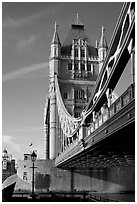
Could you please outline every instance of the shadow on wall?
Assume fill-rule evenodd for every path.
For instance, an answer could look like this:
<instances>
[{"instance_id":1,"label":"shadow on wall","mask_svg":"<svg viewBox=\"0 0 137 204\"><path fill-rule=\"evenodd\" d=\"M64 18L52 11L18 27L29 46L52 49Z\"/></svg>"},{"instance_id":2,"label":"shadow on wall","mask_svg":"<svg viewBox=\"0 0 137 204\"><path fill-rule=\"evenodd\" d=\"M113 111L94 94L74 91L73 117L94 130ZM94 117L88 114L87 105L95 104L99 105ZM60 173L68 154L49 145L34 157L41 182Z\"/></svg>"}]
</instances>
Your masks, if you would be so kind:
<instances>
[{"instance_id":1,"label":"shadow on wall","mask_svg":"<svg viewBox=\"0 0 137 204\"><path fill-rule=\"evenodd\" d=\"M35 187L37 190L41 190L44 189L42 190L49 189L50 185L50 176L51 175L47 174L36 173L35 176Z\"/></svg>"}]
</instances>

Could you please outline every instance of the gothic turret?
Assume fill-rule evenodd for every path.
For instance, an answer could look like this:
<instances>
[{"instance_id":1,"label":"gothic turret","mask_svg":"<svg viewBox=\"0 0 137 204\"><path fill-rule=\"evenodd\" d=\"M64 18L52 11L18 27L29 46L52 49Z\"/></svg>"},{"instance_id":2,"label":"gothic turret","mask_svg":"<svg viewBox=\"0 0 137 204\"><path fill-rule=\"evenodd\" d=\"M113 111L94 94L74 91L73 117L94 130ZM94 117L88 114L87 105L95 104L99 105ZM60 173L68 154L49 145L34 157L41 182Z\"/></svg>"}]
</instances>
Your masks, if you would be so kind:
<instances>
[{"instance_id":1,"label":"gothic turret","mask_svg":"<svg viewBox=\"0 0 137 204\"><path fill-rule=\"evenodd\" d=\"M99 62L99 72L100 72L105 58L106 56L107 50L108 48L106 40L104 33L105 30L103 26L102 27L102 32L100 41L98 46L98 50Z\"/></svg>"},{"instance_id":2,"label":"gothic turret","mask_svg":"<svg viewBox=\"0 0 137 204\"><path fill-rule=\"evenodd\" d=\"M60 47L61 45L59 37L57 27L58 29L58 26L56 22L55 23L55 28L52 41L51 46L51 56L49 57L54 58L59 58L60 56Z\"/></svg>"},{"instance_id":3,"label":"gothic turret","mask_svg":"<svg viewBox=\"0 0 137 204\"><path fill-rule=\"evenodd\" d=\"M56 139L56 102L55 85L55 73L59 73L58 72L60 57L60 50L61 44L60 42L58 33L57 28L58 27L56 23L55 24L55 28L53 37L51 45L51 50L49 66L50 72L50 84L49 88L50 108L50 117L49 115L50 121L50 126L49 143L49 158L51 159L55 159Z\"/></svg>"}]
</instances>

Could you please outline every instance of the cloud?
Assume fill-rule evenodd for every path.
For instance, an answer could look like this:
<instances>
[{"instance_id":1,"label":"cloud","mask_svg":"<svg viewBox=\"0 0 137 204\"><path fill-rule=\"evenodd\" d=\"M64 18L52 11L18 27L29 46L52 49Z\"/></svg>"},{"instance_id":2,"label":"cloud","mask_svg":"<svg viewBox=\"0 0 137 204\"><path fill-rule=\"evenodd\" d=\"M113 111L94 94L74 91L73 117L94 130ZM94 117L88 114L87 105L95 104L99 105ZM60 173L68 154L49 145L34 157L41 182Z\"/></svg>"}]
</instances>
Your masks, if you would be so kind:
<instances>
[{"instance_id":1,"label":"cloud","mask_svg":"<svg viewBox=\"0 0 137 204\"><path fill-rule=\"evenodd\" d=\"M45 14L45 12L39 12L33 15L29 16L19 19L16 18L16 19L12 17L7 14L5 15L7 16L5 20L3 20L3 22L2 27L5 28L18 28L23 26L28 25L34 21L35 21L40 18L44 16Z\"/></svg>"},{"instance_id":2,"label":"cloud","mask_svg":"<svg viewBox=\"0 0 137 204\"><path fill-rule=\"evenodd\" d=\"M38 127L34 126L35 127L25 126L27 127L19 128L13 128L12 131L17 132L32 132L41 131L39 130L43 131L43 126L36 126ZM11 129L10 130L11 132Z\"/></svg>"},{"instance_id":3,"label":"cloud","mask_svg":"<svg viewBox=\"0 0 137 204\"><path fill-rule=\"evenodd\" d=\"M7 146L8 146L16 152L19 153L21 153L21 148L20 144L17 144L14 140L16 139L12 136L8 135L3 135L2 139L2 143Z\"/></svg>"},{"instance_id":4,"label":"cloud","mask_svg":"<svg viewBox=\"0 0 137 204\"><path fill-rule=\"evenodd\" d=\"M62 9L63 4L60 5L56 5L55 7L50 7L52 8L45 9L46 7L42 10L37 12L37 13L27 16L26 16L22 18L13 18L10 14L9 16L8 11L4 10L3 9L3 14L5 11L6 15L6 18L3 18L3 20L2 27L5 28L18 28L29 25L37 20L38 20L44 17L45 19L48 18L49 15L51 19L51 15L53 15L54 16L56 11L58 11L61 7Z\"/></svg>"},{"instance_id":5,"label":"cloud","mask_svg":"<svg viewBox=\"0 0 137 204\"><path fill-rule=\"evenodd\" d=\"M21 68L16 70L4 75L2 78L2 82L4 82L15 79L29 73L37 71L45 68L49 66L47 65L50 63L46 62L47 63L42 62L44 63L30 65L30 66L23 67Z\"/></svg>"},{"instance_id":6,"label":"cloud","mask_svg":"<svg viewBox=\"0 0 137 204\"><path fill-rule=\"evenodd\" d=\"M36 41L36 37L34 36L29 36L29 38L25 39L22 40L17 43L17 48L21 51L23 51L30 48L35 42Z\"/></svg>"}]
</instances>

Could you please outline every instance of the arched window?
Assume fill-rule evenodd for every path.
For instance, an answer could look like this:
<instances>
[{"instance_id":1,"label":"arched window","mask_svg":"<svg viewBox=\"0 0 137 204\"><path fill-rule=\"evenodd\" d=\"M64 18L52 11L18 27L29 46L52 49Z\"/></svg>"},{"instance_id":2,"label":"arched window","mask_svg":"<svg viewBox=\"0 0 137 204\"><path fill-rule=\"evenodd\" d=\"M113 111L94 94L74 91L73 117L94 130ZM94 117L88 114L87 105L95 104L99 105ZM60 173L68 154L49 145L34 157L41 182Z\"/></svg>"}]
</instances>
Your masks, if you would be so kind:
<instances>
[{"instance_id":1,"label":"arched window","mask_svg":"<svg viewBox=\"0 0 137 204\"><path fill-rule=\"evenodd\" d=\"M81 70L85 70L85 64L83 63L81 63Z\"/></svg>"},{"instance_id":2,"label":"arched window","mask_svg":"<svg viewBox=\"0 0 137 204\"><path fill-rule=\"evenodd\" d=\"M91 71L91 64L89 62L87 65L87 71Z\"/></svg>"},{"instance_id":3,"label":"arched window","mask_svg":"<svg viewBox=\"0 0 137 204\"><path fill-rule=\"evenodd\" d=\"M72 70L72 63L70 61L68 64L68 70Z\"/></svg>"},{"instance_id":4,"label":"arched window","mask_svg":"<svg viewBox=\"0 0 137 204\"><path fill-rule=\"evenodd\" d=\"M79 90L75 90L75 99L85 99L85 94L84 90L80 89Z\"/></svg>"},{"instance_id":5,"label":"arched window","mask_svg":"<svg viewBox=\"0 0 137 204\"><path fill-rule=\"evenodd\" d=\"M78 63L76 63L78 62L74 63L74 70L78 70Z\"/></svg>"},{"instance_id":6,"label":"arched window","mask_svg":"<svg viewBox=\"0 0 137 204\"><path fill-rule=\"evenodd\" d=\"M54 56L58 56L58 51L56 47L54 49Z\"/></svg>"},{"instance_id":7,"label":"arched window","mask_svg":"<svg viewBox=\"0 0 137 204\"><path fill-rule=\"evenodd\" d=\"M74 56L77 57L78 57L78 49L76 47L74 51Z\"/></svg>"},{"instance_id":8,"label":"arched window","mask_svg":"<svg viewBox=\"0 0 137 204\"><path fill-rule=\"evenodd\" d=\"M81 57L84 58L85 56L85 50L83 49L81 49Z\"/></svg>"}]
</instances>

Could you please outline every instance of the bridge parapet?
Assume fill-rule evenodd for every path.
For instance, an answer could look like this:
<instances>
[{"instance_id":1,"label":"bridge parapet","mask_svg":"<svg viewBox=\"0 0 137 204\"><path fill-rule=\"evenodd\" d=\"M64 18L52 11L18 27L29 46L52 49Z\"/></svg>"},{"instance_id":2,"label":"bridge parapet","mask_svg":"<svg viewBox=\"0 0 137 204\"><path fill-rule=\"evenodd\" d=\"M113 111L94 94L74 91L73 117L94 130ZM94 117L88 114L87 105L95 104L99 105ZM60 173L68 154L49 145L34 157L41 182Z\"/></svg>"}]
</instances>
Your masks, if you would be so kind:
<instances>
[{"instance_id":1,"label":"bridge parapet","mask_svg":"<svg viewBox=\"0 0 137 204\"><path fill-rule=\"evenodd\" d=\"M124 107L134 99L135 84L131 84L131 86L129 86L127 90L115 101L109 108L107 107L104 112L104 113L100 115L96 118L95 122L92 122L90 126L87 128L86 132L86 136L90 135L93 132L97 129L104 123ZM100 112L101 114L101 109Z\"/></svg>"}]
</instances>

